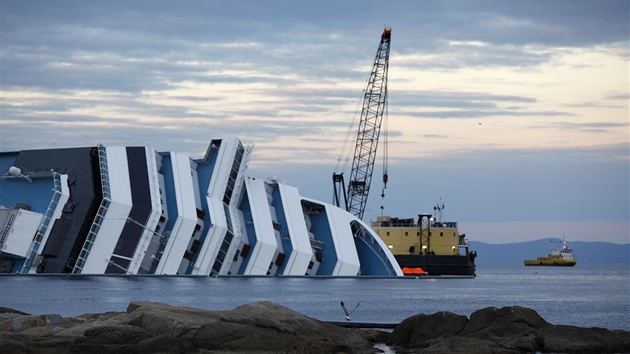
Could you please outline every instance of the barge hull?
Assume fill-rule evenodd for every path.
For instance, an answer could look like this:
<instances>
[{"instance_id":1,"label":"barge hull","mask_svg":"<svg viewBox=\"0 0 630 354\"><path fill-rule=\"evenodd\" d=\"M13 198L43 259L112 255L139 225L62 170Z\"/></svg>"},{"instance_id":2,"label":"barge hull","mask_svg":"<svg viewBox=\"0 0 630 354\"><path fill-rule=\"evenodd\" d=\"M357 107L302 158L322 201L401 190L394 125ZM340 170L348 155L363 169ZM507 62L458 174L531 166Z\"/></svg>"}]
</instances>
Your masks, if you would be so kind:
<instances>
[{"instance_id":1,"label":"barge hull","mask_svg":"<svg viewBox=\"0 0 630 354\"><path fill-rule=\"evenodd\" d=\"M393 255L401 268L420 268L427 272L429 276L446 275L470 275L475 276L476 266L467 256L463 255L459 256L443 255Z\"/></svg>"}]
</instances>

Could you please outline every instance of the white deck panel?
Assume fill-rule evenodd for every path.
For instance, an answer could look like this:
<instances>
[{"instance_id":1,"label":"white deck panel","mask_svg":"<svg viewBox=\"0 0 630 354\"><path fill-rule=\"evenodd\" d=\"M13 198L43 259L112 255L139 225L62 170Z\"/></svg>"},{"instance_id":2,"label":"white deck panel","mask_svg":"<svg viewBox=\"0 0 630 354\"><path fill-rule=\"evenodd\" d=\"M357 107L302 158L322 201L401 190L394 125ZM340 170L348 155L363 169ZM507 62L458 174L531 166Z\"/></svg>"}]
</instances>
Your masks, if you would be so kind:
<instances>
[{"instance_id":1,"label":"white deck panel","mask_svg":"<svg viewBox=\"0 0 630 354\"><path fill-rule=\"evenodd\" d=\"M227 219L231 221L233 238L227 251L220 268L217 274L224 275L228 274L241 237L240 227L238 223L238 218L234 216L237 209L235 208L236 202L240 197L239 191L240 187L239 180L235 183L229 207L225 208L223 201L237 150L240 143L239 139L233 137L221 139L221 143L216 156L216 160L209 185L206 193L206 197L212 225L210 226L196 263L197 271L202 274L210 274L218 256L226 235L229 231ZM242 163L240 169L244 169Z\"/></svg>"},{"instance_id":2,"label":"white deck panel","mask_svg":"<svg viewBox=\"0 0 630 354\"><path fill-rule=\"evenodd\" d=\"M206 191L206 201L211 225L207 228L207 232L203 243L200 248L192 274L198 274L209 275L211 271L219 251L220 246L224 239L228 229L223 201L235 152L237 138L232 139L223 139L217 152L216 159L209 184Z\"/></svg>"},{"instance_id":3,"label":"white deck panel","mask_svg":"<svg viewBox=\"0 0 630 354\"><path fill-rule=\"evenodd\" d=\"M37 250L37 254L40 255L48 239L54 224L61 216L64 208L69 199L70 191L68 185L68 176L64 174L59 174L61 191L57 205L53 213L50 221L40 241L40 244ZM33 262L32 266L26 273L36 273L37 268L37 264Z\"/></svg>"},{"instance_id":4,"label":"white deck panel","mask_svg":"<svg viewBox=\"0 0 630 354\"><path fill-rule=\"evenodd\" d=\"M35 235L43 217L43 214L38 213L22 209L2 209L0 211L9 217L10 213L14 215L11 228L8 230L7 235L0 251L20 257L26 257L28 253L33 240L33 236ZM4 232L6 230L0 230Z\"/></svg>"},{"instance_id":5,"label":"white deck panel","mask_svg":"<svg viewBox=\"0 0 630 354\"><path fill-rule=\"evenodd\" d=\"M70 190L68 186L68 175L60 174L61 194L57 206L53 212L53 216L44 236L40 242L40 247L37 254L41 254L43 247L46 243L50 234L53 225L55 221L61 217L64 208L69 199L70 195Z\"/></svg>"},{"instance_id":6,"label":"white deck panel","mask_svg":"<svg viewBox=\"0 0 630 354\"><path fill-rule=\"evenodd\" d=\"M239 209L235 207L236 191L233 195L232 201L228 209L230 214L229 215L231 221L232 227L233 238L227 251L226 256L222 264L219 275L228 275L232 266L234 262L234 258L239 247L242 241L245 236L241 223L243 222L242 214Z\"/></svg>"},{"instance_id":7,"label":"white deck panel","mask_svg":"<svg viewBox=\"0 0 630 354\"><path fill-rule=\"evenodd\" d=\"M194 190L190 169L190 165L189 156L172 152L170 153L171 159L178 215L171 232L170 236L162 254L158 265L155 274L176 274L191 237L195 229L197 217L196 212Z\"/></svg>"},{"instance_id":8,"label":"white deck panel","mask_svg":"<svg viewBox=\"0 0 630 354\"><path fill-rule=\"evenodd\" d=\"M222 140L216 159L210 185L208 186L207 195L209 197L217 198L222 201L230 174L239 140L235 138L222 139Z\"/></svg>"},{"instance_id":9,"label":"white deck panel","mask_svg":"<svg viewBox=\"0 0 630 354\"><path fill-rule=\"evenodd\" d=\"M129 168L127 159L126 148L122 146L106 147L107 164L111 201L92 246L91 250L82 267L81 274L104 274L109 264L109 261L112 255L121 233L126 223L132 207L131 188L129 178Z\"/></svg>"},{"instance_id":10,"label":"white deck panel","mask_svg":"<svg viewBox=\"0 0 630 354\"><path fill-rule=\"evenodd\" d=\"M144 230L139 241L128 269L129 273L134 274L138 273L152 239L155 235L153 231L156 227L158 225L162 210L162 205L160 199L160 185L157 165L156 160L157 153L153 148L145 147L150 195L151 201L151 210L149 218L146 222Z\"/></svg>"},{"instance_id":11,"label":"white deck panel","mask_svg":"<svg viewBox=\"0 0 630 354\"><path fill-rule=\"evenodd\" d=\"M247 193L252 214L252 220L256 233L256 242L251 251L250 256L243 275L266 275L270 264L273 262L278 247L273 226L264 181L259 179L253 179L247 178L245 182Z\"/></svg>"},{"instance_id":12,"label":"white deck panel","mask_svg":"<svg viewBox=\"0 0 630 354\"><path fill-rule=\"evenodd\" d=\"M309 263L313 255L313 251L310 243L309 236L301 204L301 198L297 188L283 184L278 185L292 247L292 253L288 255L283 275L304 275L308 269Z\"/></svg>"},{"instance_id":13,"label":"white deck panel","mask_svg":"<svg viewBox=\"0 0 630 354\"><path fill-rule=\"evenodd\" d=\"M360 262L354 241L350 224L354 220L358 220L355 216L344 210L329 204L324 204L328 218L335 247L337 257L337 261L332 275L337 276L354 276L358 275L360 268Z\"/></svg>"},{"instance_id":14,"label":"white deck panel","mask_svg":"<svg viewBox=\"0 0 630 354\"><path fill-rule=\"evenodd\" d=\"M222 201L215 198L207 198L210 217L212 223L209 228L197 258L196 266L193 270L192 274L209 275L216 258L220 245L228 230L225 214Z\"/></svg>"}]
</instances>

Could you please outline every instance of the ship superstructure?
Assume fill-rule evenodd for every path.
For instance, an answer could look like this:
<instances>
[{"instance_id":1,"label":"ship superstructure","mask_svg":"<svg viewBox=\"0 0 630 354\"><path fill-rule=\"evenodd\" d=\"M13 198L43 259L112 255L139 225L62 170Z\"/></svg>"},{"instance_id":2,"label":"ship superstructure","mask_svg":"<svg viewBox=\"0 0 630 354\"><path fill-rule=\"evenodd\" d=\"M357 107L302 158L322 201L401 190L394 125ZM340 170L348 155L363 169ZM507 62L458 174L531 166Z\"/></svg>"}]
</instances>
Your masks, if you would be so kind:
<instances>
[{"instance_id":1,"label":"ship superstructure","mask_svg":"<svg viewBox=\"0 0 630 354\"><path fill-rule=\"evenodd\" d=\"M470 250L470 245L464 234L459 233L457 222L447 221L443 218L444 203L439 202L434 209L436 215L428 214L419 214L417 220L413 218L399 218L387 216L379 216L376 222L372 222L372 228L387 245L394 255L398 263L406 275L452 275L475 276L476 267L475 260L477 253Z\"/></svg>"},{"instance_id":2,"label":"ship superstructure","mask_svg":"<svg viewBox=\"0 0 630 354\"><path fill-rule=\"evenodd\" d=\"M330 204L300 196L297 188L278 180L254 178L245 173L252 149L244 146L238 138L212 138L204 158L196 159L174 151L159 152L147 146L104 146L0 152L0 272L27 274L152 274L220 276L229 275L336 276L400 276L402 272L391 252L370 227L348 212Z\"/></svg>"},{"instance_id":3,"label":"ship superstructure","mask_svg":"<svg viewBox=\"0 0 630 354\"><path fill-rule=\"evenodd\" d=\"M553 240L552 242L552 246L548 256L544 257L538 257L534 260L525 260L524 262L525 266L567 266L571 267L575 265L577 261L574 257L572 248L568 246L566 241L563 236L562 244L560 245L553 246Z\"/></svg>"}]
</instances>

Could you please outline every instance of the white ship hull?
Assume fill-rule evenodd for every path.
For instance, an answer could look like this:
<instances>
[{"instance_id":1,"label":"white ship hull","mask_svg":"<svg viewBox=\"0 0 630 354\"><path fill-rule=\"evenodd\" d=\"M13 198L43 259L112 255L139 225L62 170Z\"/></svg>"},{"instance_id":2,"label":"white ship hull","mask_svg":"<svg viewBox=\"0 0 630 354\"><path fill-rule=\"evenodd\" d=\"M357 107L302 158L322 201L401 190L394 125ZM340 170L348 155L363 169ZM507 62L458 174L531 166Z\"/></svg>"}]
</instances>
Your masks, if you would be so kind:
<instances>
[{"instance_id":1,"label":"white ship hull","mask_svg":"<svg viewBox=\"0 0 630 354\"><path fill-rule=\"evenodd\" d=\"M98 147L0 152L0 273L41 274L110 274L299 276L402 276L401 271L389 249L369 227L349 213L330 204L300 196L297 188L281 182L254 178L245 174L250 152L237 138L213 139L205 156L198 160L176 152L158 152L148 147Z\"/></svg>"}]
</instances>

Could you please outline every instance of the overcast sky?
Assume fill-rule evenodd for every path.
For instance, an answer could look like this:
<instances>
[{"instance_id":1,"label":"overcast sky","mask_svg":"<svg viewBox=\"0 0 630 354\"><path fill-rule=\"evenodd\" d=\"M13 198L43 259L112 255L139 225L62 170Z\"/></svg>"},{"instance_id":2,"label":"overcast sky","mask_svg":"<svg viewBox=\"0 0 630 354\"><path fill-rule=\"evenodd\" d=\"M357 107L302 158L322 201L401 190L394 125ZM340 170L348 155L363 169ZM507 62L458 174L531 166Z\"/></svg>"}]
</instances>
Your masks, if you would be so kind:
<instances>
[{"instance_id":1,"label":"overcast sky","mask_svg":"<svg viewBox=\"0 0 630 354\"><path fill-rule=\"evenodd\" d=\"M389 183L381 200L382 155L378 157L365 221L383 214L407 218L431 211L441 198L447 220L460 222L460 230L474 241L502 243L566 236L567 240L630 242L629 219L629 11L629 1L105 1L0 1L0 151L87 145L149 145L160 151L173 150L201 158L211 138L235 135L254 147L248 174L257 177L275 176L299 188L302 195L331 203L333 187L331 177L351 123L358 118L362 95L385 25L392 28L387 120Z\"/></svg>"}]
</instances>

